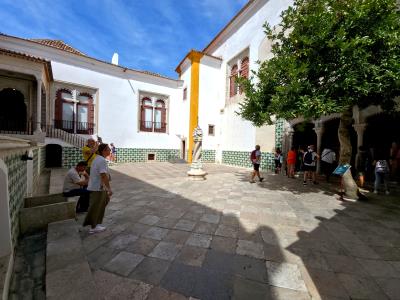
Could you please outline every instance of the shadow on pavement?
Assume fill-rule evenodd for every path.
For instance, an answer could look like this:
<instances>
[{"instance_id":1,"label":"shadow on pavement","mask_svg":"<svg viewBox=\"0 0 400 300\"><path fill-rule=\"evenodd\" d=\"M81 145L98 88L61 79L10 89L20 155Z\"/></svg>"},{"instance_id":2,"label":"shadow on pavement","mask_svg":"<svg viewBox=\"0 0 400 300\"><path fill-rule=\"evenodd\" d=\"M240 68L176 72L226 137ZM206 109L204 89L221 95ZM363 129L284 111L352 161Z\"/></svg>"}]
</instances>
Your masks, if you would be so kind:
<instances>
[{"instance_id":1,"label":"shadow on pavement","mask_svg":"<svg viewBox=\"0 0 400 300\"><path fill-rule=\"evenodd\" d=\"M206 164L206 169L210 174L205 182L187 181L186 166L175 164L130 164L116 167L112 172L114 195L106 210L105 224L109 229L101 234L90 235L84 230L80 233L98 288L105 298L129 299L139 295L146 299L187 299L191 297L202 299L330 299L396 299L400 280L400 237L399 206L393 205L381 206L375 203L341 203L334 199L332 192L314 188L299 186L301 182L280 176L266 176L266 182L249 185L247 170Z\"/></svg>"}]
</instances>

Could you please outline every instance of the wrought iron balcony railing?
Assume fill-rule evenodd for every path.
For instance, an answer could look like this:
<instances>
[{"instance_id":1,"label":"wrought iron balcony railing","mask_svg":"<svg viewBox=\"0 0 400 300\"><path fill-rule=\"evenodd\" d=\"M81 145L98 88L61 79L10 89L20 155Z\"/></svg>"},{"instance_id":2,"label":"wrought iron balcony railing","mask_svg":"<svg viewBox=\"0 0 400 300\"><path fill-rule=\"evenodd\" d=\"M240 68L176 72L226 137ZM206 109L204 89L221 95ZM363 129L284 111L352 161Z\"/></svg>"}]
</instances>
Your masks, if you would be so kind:
<instances>
[{"instance_id":1,"label":"wrought iron balcony railing","mask_svg":"<svg viewBox=\"0 0 400 300\"><path fill-rule=\"evenodd\" d=\"M61 129L67 132L71 133L84 134L88 134L90 135L94 133L94 128L95 124L87 122L81 122L66 120L54 120L54 127L57 129Z\"/></svg>"},{"instance_id":2,"label":"wrought iron balcony railing","mask_svg":"<svg viewBox=\"0 0 400 300\"><path fill-rule=\"evenodd\" d=\"M154 132L165 133L166 131L166 129L167 123L159 122L145 121L141 121L140 124L140 131L150 132Z\"/></svg>"}]
</instances>

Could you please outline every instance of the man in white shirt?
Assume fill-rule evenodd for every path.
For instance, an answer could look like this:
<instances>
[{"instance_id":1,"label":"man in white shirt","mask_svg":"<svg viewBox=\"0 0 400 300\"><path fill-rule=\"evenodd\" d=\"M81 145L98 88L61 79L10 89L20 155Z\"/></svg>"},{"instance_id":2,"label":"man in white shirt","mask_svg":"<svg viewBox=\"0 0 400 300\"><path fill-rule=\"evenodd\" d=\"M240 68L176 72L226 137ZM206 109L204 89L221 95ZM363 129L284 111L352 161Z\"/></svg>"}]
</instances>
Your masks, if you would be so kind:
<instances>
[{"instance_id":1,"label":"man in white shirt","mask_svg":"<svg viewBox=\"0 0 400 300\"><path fill-rule=\"evenodd\" d=\"M335 168L336 157L336 153L331 149L327 147L327 148L324 149L321 155L321 165L322 173L326 175L326 179L328 183L330 178L330 177Z\"/></svg>"},{"instance_id":2,"label":"man in white shirt","mask_svg":"<svg viewBox=\"0 0 400 300\"><path fill-rule=\"evenodd\" d=\"M104 231L106 227L101 225L103 220L105 209L113 193L110 184L110 175L107 163L105 158L110 155L111 150L108 144L100 144L98 148L98 154L92 164L90 178L88 186L88 190L90 191L90 206L83 225L84 226L91 225L90 234L97 233Z\"/></svg>"},{"instance_id":3,"label":"man in white shirt","mask_svg":"<svg viewBox=\"0 0 400 300\"><path fill-rule=\"evenodd\" d=\"M88 210L89 202L89 191L87 191L85 187L88 185L89 177L85 170L87 163L83 161L81 161L74 167L69 170L66 175L64 179L63 189L63 193L65 197L69 197L80 196L76 208L76 212L84 212Z\"/></svg>"},{"instance_id":4,"label":"man in white shirt","mask_svg":"<svg viewBox=\"0 0 400 300\"><path fill-rule=\"evenodd\" d=\"M255 183L255 176L257 176L258 177L260 182L262 182L264 178L262 177L261 176L259 170L261 162L261 155L260 146L258 145L256 145L254 150L251 152L250 159L253 165L253 171L251 177L250 183Z\"/></svg>"}]
</instances>

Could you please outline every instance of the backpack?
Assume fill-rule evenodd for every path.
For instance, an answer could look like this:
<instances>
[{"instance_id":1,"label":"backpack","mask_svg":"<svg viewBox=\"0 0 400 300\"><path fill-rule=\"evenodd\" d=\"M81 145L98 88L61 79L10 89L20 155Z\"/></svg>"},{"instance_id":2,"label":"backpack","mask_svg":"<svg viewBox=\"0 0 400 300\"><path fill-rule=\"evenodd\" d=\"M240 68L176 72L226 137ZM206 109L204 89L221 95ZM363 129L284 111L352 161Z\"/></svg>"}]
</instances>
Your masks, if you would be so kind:
<instances>
[{"instance_id":1,"label":"backpack","mask_svg":"<svg viewBox=\"0 0 400 300\"><path fill-rule=\"evenodd\" d=\"M304 157L304 164L311 165L313 162L313 152L311 151L307 151Z\"/></svg>"},{"instance_id":2,"label":"backpack","mask_svg":"<svg viewBox=\"0 0 400 300\"><path fill-rule=\"evenodd\" d=\"M256 160L256 150L254 150L251 152L250 159L252 162Z\"/></svg>"},{"instance_id":3,"label":"backpack","mask_svg":"<svg viewBox=\"0 0 400 300\"><path fill-rule=\"evenodd\" d=\"M381 173L388 173L389 169L388 171L388 166L386 161L384 160L379 160L378 162L377 160L376 167L376 172Z\"/></svg>"}]
</instances>

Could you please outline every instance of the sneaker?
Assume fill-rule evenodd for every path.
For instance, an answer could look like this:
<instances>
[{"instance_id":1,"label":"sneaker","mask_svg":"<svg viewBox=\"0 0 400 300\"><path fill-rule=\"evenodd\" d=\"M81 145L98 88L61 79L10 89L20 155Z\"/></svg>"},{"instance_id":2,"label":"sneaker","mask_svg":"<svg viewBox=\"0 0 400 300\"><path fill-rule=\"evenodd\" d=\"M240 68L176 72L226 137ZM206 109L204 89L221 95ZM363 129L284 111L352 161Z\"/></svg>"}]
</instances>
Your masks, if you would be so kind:
<instances>
[{"instance_id":1,"label":"sneaker","mask_svg":"<svg viewBox=\"0 0 400 300\"><path fill-rule=\"evenodd\" d=\"M376 190L374 190L374 194L378 194L378 191Z\"/></svg>"},{"instance_id":2,"label":"sneaker","mask_svg":"<svg viewBox=\"0 0 400 300\"><path fill-rule=\"evenodd\" d=\"M96 224L96 227L89 230L89 233L92 234L102 232L106 230L106 227L102 226L98 224L97 226Z\"/></svg>"},{"instance_id":3,"label":"sneaker","mask_svg":"<svg viewBox=\"0 0 400 300\"><path fill-rule=\"evenodd\" d=\"M265 179L262 177L258 180L261 182Z\"/></svg>"},{"instance_id":4,"label":"sneaker","mask_svg":"<svg viewBox=\"0 0 400 300\"><path fill-rule=\"evenodd\" d=\"M303 181L303 185L307 185L307 182L305 181Z\"/></svg>"},{"instance_id":5,"label":"sneaker","mask_svg":"<svg viewBox=\"0 0 400 300\"><path fill-rule=\"evenodd\" d=\"M390 193L388 190L384 193L387 195L391 194Z\"/></svg>"}]
</instances>

